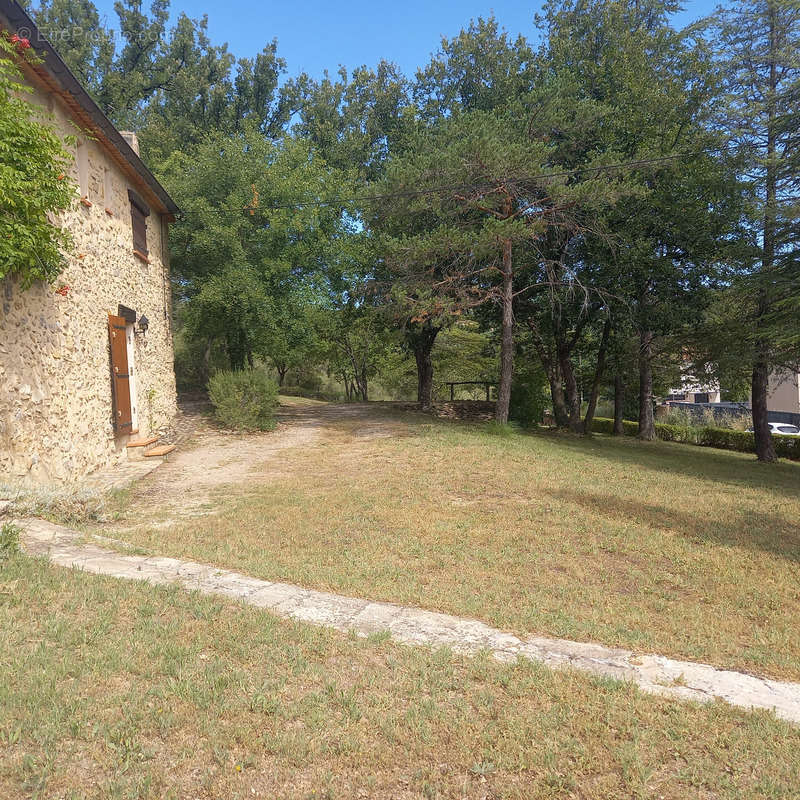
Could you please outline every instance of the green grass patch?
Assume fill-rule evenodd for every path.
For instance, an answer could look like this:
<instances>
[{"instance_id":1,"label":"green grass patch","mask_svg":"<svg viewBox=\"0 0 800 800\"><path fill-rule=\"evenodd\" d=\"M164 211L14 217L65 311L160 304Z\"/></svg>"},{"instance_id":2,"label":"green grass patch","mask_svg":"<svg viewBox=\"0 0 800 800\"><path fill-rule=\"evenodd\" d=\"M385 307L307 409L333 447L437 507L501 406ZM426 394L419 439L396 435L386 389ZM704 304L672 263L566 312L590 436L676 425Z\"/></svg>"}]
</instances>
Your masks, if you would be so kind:
<instances>
[{"instance_id":1,"label":"green grass patch","mask_svg":"<svg viewBox=\"0 0 800 800\"><path fill-rule=\"evenodd\" d=\"M746 713L719 703L701 707L643 695L627 683L550 670L525 661L503 666L486 655L468 659L443 650L395 645L380 636L363 639L276 618L264 612L211 597L50 567L44 561L17 557L0 567L0 798L124 798L134 800L231 797L296 798L406 797L531 799L560 797L623 798L792 798L800 781L800 732L764 712Z\"/></svg>"}]
</instances>

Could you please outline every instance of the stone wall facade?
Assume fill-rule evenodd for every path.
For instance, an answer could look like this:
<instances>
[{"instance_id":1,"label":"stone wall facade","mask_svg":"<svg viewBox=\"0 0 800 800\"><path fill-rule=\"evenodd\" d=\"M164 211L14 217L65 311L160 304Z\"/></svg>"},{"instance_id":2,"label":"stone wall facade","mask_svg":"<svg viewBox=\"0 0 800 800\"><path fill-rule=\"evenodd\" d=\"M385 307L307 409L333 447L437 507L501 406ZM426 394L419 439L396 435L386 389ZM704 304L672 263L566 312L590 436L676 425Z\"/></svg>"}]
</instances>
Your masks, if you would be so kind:
<instances>
[{"instance_id":1,"label":"stone wall facade","mask_svg":"<svg viewBox=\"0 0 800 800\"><path fill-rule=\"evenodd\" d=\"M0 481L47 482L74 481L97 469L126 459L129 434L117 434L113 426L112 391L109 355L108 314L117 315L120 304L149 319L149 330L131 337L136 395L131 397L140 437L167 427L176 413L166 220L153 207L147 221L148 264L134 254L128 188L143 194L142 189L130 181L99 141L83 136L74 150L76 156L71 177L78 186L74 205L59 221L73 233L74 243L66 267L55 286L41 282L24 291L12 277L0 282ZM38 87L30 100L40 105L51 123L63 134L74 135L76 129L59 101ZM54 290L66 286L63 296Z\"/></svg>"}]
</instances>

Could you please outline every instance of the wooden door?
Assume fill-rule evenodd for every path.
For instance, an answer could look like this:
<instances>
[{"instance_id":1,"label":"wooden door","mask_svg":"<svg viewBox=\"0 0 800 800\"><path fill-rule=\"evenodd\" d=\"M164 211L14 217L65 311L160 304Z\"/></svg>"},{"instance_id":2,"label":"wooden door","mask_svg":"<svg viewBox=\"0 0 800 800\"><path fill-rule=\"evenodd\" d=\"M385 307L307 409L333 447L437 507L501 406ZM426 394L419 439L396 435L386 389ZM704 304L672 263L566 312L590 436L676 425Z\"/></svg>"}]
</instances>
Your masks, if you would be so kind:
<instances>
[{"instance_id":1,"label":"wooden door","mask_svg":"<svg viewBox=\"0 0 800 800\"><path fill-rule=\"evenodd\" d=\"M110 347L110 358L112 381L113 416L115 430L119 433L129 433L132 428L132 419L130 385L128 365L126 335L126 320L122 317L114 316L109 314L108 322Z\"/></svg>"}]
</instances>

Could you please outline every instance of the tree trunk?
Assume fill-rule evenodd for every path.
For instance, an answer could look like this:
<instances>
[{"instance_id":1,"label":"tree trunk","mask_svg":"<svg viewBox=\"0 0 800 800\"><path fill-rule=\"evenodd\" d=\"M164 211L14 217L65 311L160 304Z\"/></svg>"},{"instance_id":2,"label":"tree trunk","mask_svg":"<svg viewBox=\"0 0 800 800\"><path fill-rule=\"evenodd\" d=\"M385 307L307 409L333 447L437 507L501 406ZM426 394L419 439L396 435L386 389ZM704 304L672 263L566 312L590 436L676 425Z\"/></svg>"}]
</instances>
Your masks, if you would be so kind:
<instances>
[{"instance_id":1,"label":"tree trunk","mask_svg":"<svg viewBox=\"0 0 800 800\"><path fill-rule=\"evenodd\" d=\"M613 436L624 436L624 429L623 419L625 396L625 386L622 377L616 373L614 380L614 415Z\"/></svg>"},{"instance_id":2,"label":"tree trunk","mask_svg":"<svg viewBox=\"0 0 800 800\"><path fill-rule=\"evenodd\" d=\"M602 380L605 370L605 360L611 328L611 318L607 317L603 329L601 340L598 351L597 363L583 426L583 431L585 435L591 435L592 431L592 425L598 398L600 384Z\"/></svg>"},{"instance_id":3,"label":"tree trunk","mask_svg":"<svg viewBox=\"0 0 800 800\"><path fill-rule=\"evenodd\" d=\"M776 147L777 143L777 113L775 105L775 95L778 83L775 50L776 23L773 6L770 6L770 68L769 83L770 91L767 97L766 187L762 246L761 273L762 283L773 267L775 258L778 198L777 191ZM770 463L778 461L768 423L768 393L770 369L767 344L764 338L757 338L751 385L752 418L756 453L759 462ZM755 323L756 330L760 332L764 327L764 319L770 311L770 303L766 288L763 284L759 293L757 313Z\"/></svg>"},{"instance_id":4,"label":"tree trunk","mask_svg":"<svg viewBox=\"0 0 800 800\"><path fill-rule=\"evenodd\" d=\"M418 389L418 402L422 410L429 410L432 406L433 366L431 358L431 351L416 347L414 351L417 371Z\"/></svg>"},{"instance_id":5,"label":"tree trunk","mask_svg":"<svg viewBox=\"0 0 800 800\"><path fill-rule=\"evenodd\" d=\"M433 325L427 320L423 325L412 328L407 326L406 334L411 343L416 362L418 386L418 402L423 410L429 410L432 406L433 373L434 373L431 355L435 340L440 328Z\"/></svg>"},{"instance_id":6,"label":"tree trunk","mask_svg":"<svg viewBox=\"0 0 800 800\"><path fill-rule=\"evenodd\" d=\"M206 345L203 352L203 356L201 368L201 379L203 387L207 386L210 376L210 369L211 355L214 338L209 337L206 341Z\"/></svg>"},{"instance_id":7,"label":"tree trunk","mask_svg":"<svg viewBox=\"0 0 800 800\"><path fill-rule=\"evenodd\" d=\"M513 284L512 261L512 243L510 239L505 239L503 245L502 272L503 276L502 307L501 347L500 362L500 377L495 417L498 422L507 423L509 418L509 414L513 368Z\"/></svg>"},{"instance_id":8,"label":"tree trunk","mask_svg":"<svg viewBox=\"0 0 800 800\"><path fill-rule=\"evenodd\" d=\"M583 431L580 412L580 399L577 382L571 360L568 353L562 353L559 360L561 372L563 379L566 396L566 404L568 412L568 424L570 431L578 433Z\"/></svg>"},{"instance_id":9,"label":"tree trunk","mask_svg":"<svg viewBox=\"0 0 800 800\"><path fill-rule=\"evenodd\" d=\"M569 414L564 395L560 369L556 365L547 370L553 404L553 414L557 428L563 429L567 428L569 423Z\"/></svg>"},{"instance_id":10,"label":"tree trunk","mask_svg":"<svg viewBox=\"0 0 800 800\"><path fill-rule=\"evenodd\" d=\"M284 365L276 365L276 370L278 374L279 378L278 384L281 388L284 384L285 378L288 371L288 367Z\"/></svg>"},{"instance_id":11,"label":"tree trunk","mask_svg":"<svg viewBox=\"0 0 800 800\"><path fill-rule=\"evenodd\" d=\"M569 417L564 397L561 374L557 359L545 344L533 319L529 318L527 323L533 338L533 342L548 378L553 408L553 417L558 428L567 428Z\"/></svg>"},{"instance_id":12,"label":"tree trunk","mask_svg":"<svg viewBox=\"0 0 800 800\"><path fill-rule=\"evenodd\" d=\"M246 353L245 334L240 328L235 331L227 333L227 351L232 371L240 371L245 369L246 359Z\"/></svg>"},{"instance_id":13,"label":"tree trunk","mask_svg":"<svg viewBox=\"0 0 800 800\"><path fill-rule=\"evenodd\" d=\"M768 422L768 406L767 402L769 377L769 367L765 359L755 362L753 369L751 390L752 416L756 454L759 461L769 463L777 461L777 457Z\"/></svg>"},{"instance_id":14,"label":"tree trunk","mask_svg":"<svg viewBox=\"0 0 800 800\"><path fill-rule=\"evenodd\" d=\"M641 331L640 336L639 365L639 430L638 437L643 440L648 441L655 439L655 433L653 409L652 352L652 342L654 337L652 331Z\"/></svg>"}]
</instances>

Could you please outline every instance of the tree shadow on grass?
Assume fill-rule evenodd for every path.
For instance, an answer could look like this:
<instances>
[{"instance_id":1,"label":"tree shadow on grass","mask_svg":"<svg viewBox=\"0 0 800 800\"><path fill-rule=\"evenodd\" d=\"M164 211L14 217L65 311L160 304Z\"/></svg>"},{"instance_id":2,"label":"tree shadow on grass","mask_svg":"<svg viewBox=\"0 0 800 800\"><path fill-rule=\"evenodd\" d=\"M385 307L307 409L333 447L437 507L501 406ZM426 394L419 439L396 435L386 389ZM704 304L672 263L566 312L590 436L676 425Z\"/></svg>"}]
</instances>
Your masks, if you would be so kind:
<instances>
[{"instance_id":1,"label":"tree shadow on grass","mask_svg":"<svg viewBox=\"0 0 800 800\"><path fill-rule=\"evenodd\" d=\"M547 492L551 497L593 513L621 522L638 522L652 527L672 531L688 541L707 542L749 550L767 552L789 560L800 562L800 524L794 523L785 516L773 512L748 510L737 517L733 525L729 521L687 512L674 508L610 494L583 492L573 489L560 489Z\"/></svg>"},{"instance_id":2,"label":"tree shadow on grass","mask_svg":"<svg viewBox=\"0 0 800 800\"><path fill-rule=\"evenodd\" d=\"M555 432L538 432L530 435L543 437L563 448L579 452L587 456L609 460L634 468L652 470L680 477L686 477L767 491L800 500L800 462L785 461L775 464L760 464L753 455L700 446L658 441L644 442L632 437L619 438L597 435L590 438Z\"/></svg>"}]
</instances>

